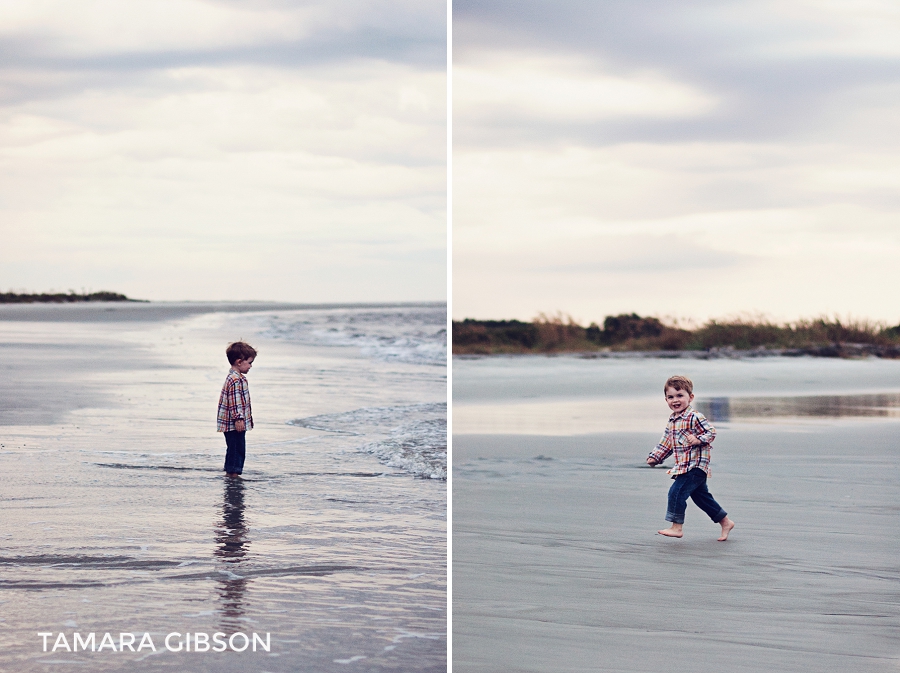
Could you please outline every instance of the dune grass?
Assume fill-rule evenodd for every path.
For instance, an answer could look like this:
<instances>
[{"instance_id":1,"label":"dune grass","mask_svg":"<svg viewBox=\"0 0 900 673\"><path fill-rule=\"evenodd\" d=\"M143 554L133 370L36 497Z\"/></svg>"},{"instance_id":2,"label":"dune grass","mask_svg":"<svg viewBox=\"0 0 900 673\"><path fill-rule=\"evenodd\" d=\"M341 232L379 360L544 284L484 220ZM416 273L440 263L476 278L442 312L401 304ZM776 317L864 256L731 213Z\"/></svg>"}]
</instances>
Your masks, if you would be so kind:
<instances>
[{"instance_id":1,"label":"dune grass","mask_svg":"<svg viewBox=\"0 0 900 673\"><path fill-rule=\"evenodd\" d=\"M763 347L784 349L818 347L839 344L865 344L886 346L900 343L896 329L868 321L843 321L836 319L819 318L814 320L803 320L781 326L767 321L734 321L730 322L710 321L693 333L692 347L703 349L729 346L743 350Z\"/></svg>"},{"instance_id":2,"label":"dune grass","mask_svg":"<svg viewBox=\"0 0 900 673\"><path fill-rule=\"evenodd\" d=\"M633 313L606 317L602 326L593 323L586 327L578 324L569 316L539 314L532 322L465 320L453 323L453 354L598 352L602 351L708 351L721 349L807 352L811 354L844 356L863 353L892 357L900 357L900 326L892 327L868 320L844 320L824 317L781 324L764 319L743 318L728 320L713 320L693 329L665 324L655 317L642 317Z\"/></svg>"},{"instance_id":3,"label":"dune grass","mask_svg":"<svg viewBox=\"0 0 900 673\"><path fill-rule=\"evenodd\" d=\"M79 294L72 291L66 293L46 293L34 294L9 292L0 294L0 304L19 303L65 303L125 301L136 301L122 294L106 291Z\"/></svg>"}]
</instances>

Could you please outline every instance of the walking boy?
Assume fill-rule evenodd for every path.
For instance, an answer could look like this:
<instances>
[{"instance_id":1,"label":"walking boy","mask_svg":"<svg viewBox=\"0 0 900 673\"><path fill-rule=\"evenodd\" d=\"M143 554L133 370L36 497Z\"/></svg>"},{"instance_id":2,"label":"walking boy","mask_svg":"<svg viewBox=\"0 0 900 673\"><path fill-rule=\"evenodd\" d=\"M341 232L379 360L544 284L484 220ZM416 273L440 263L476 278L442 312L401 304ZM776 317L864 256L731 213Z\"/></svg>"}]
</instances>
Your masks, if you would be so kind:
<instances>
[{"instance_id":1,"label":"walking boy","mask_svg":"<svg viewBox=\"0 0 900 673\"><path fill-rule=\"evenodd\" d=\"M241 475L245 458L245 432L253 428L253 422L248 384L245 376L251 368L257 353L249 344L240 341L229 344L225 352L231 366L220 396L218 408L217 431L224 433L227 448L224 469L228 477L237 478Z\"/></svg>"},{"instance_id":2,"label":"walking boy","mask_svg":"<svg viewBox=\"0 0 900 673\"><path fill-rule=\"evenodd\" d=\"M721 525L721 535L717 540L725 541L735 524L708 491L706 483L710 472L710 449L716 433L714 428L704 416L691 407L693 383L687 377L673 376L666 381L664 388L665 399L672 411L664 434L660 442L647 459L647 463L652 466L662 463L668 456L674 453L676 466L669 471L674 481L669 491L666 520L672 523L670 528L657 531L663 536L681 538L688 496L716 523Z\"/></svg>"}]
</instances>

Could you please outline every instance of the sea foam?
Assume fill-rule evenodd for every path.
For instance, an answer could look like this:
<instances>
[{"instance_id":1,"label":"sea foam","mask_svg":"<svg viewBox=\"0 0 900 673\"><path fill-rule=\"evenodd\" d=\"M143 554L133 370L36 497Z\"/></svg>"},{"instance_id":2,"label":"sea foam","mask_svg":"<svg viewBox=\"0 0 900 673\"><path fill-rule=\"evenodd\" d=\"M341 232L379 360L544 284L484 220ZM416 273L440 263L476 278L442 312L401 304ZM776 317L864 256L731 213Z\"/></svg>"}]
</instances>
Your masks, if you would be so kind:
<instances>
[{"instance_id":1,"label":"sea foam","mask_svg":"<svg viewBox=\"0 0 900 673\"><path fill-rule=\"evenodd\" d=\"M332 433L357 436L371 440L358 447L361 451L374 455L385 465L397 468L419 477L435 479L447 479L447 403L425 403L421 404L361 408L341 413L320 415L289 421L291 425Z\"/></svg>"}]
</instances>

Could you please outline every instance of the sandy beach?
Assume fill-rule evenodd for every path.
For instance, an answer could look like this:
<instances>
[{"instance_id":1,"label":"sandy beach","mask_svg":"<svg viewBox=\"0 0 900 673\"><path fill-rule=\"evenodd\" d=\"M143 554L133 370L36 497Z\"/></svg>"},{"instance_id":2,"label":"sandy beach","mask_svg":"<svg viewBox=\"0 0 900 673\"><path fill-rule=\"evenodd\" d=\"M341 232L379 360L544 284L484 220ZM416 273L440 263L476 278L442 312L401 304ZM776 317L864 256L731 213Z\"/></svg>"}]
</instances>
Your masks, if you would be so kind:
<instances>
[{"instance_id":1,"label":"sandy beach","mask_svg":"<svg viewBox=\"0 0 900 673\"><path fill-rule=\"evenodd\" d=\"M611 368L564 358L512 358L466 362L454 369L454 450L453 611L455 671L736 671L896 671L900 664L897 536L890 533L898 512L897 445L900 427L889 408L881 415L828 415L828 404L811 414L720 420L709 489L738 524L727 543L716 542L720 528L689 503L683 540L666 539L654 533L663 526L669 479L664 470L642 464L664 426L667 411L659 392L657 430L646 413L634 414L624 428L590 419L563 418L566 399L577 408L604 410L601 420L626 399L649 405L655 397L638 397L645 383L662 382L669 372L686 372L722 400L830 393L896 392L900 381L898 363L873 361L829 362L822 360L714 363L647 362ZM492 428L476 410L483 405L506 411Z\"/></svg>"},{"instance_id":2,"label":"sandy beach","mask_svg":"<svg viewBox=\"0 0 900 673\"><path fill-rule=\"evenodd\" d=\"M440 359L443 306L316 308L280 305L132 305L0 307L0 345L7 361L0 427L7 479L1 495L3 504L0 669L22 671L58 670L72 666L100 670L364 670L441 671L446 669L446 481L440 480L447 376ZM216 400L228 369L223 346L243 337L261 352L249 378L256 427L249 434L244 480L234 484L223 477L224 441L215 431ZM203 633L269 637L269 648L203 652ZM71 648L75 634L112 634L117 649L72 652L56 642L60 633ZM200 635L199 651L171 651L163 643L169 634ZM119 634L136 634L135 649L146 632L155 646L135 651L120 647Z\"/></svg>"}]
</instances>

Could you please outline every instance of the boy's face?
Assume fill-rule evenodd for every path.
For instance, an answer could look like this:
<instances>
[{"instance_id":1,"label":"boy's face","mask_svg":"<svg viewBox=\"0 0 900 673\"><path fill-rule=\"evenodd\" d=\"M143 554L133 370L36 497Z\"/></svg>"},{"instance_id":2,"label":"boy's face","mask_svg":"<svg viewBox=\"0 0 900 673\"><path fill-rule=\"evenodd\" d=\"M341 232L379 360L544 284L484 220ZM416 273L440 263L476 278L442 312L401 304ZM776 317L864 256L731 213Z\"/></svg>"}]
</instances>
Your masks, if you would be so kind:
<instances>
[{"instance_id":1,"label":"boy's face","mask_svg":"<svg viewBox=\"0 0 900 673\"><path fill-rule=\"evenodd\" d=\"M252 357L246 360L239 359L234 363L232 364L232 368L236 371L242 374L248 373L252 366L253 362L255 358Z\"/></svg>"},{"instance_id":2,"label":"boy's face","mask_svg":"<svg viewBox=\"0 0 900 673\"><path fill-rule=\"evenodd\" d=\"M669 407L675 413L683 411L690 405L694 398L694 395L688 393L684 390L678 390L672 387L668 387L665 391L665 397Z\"/></svg>"}]
</instances>

